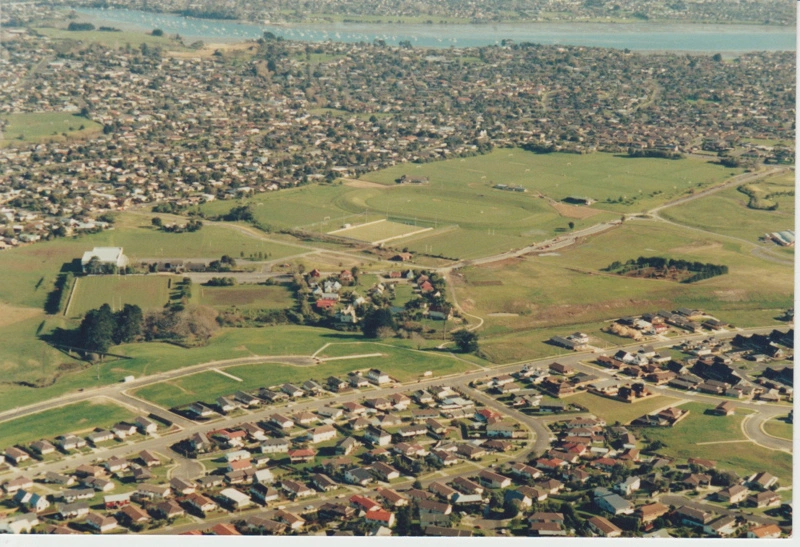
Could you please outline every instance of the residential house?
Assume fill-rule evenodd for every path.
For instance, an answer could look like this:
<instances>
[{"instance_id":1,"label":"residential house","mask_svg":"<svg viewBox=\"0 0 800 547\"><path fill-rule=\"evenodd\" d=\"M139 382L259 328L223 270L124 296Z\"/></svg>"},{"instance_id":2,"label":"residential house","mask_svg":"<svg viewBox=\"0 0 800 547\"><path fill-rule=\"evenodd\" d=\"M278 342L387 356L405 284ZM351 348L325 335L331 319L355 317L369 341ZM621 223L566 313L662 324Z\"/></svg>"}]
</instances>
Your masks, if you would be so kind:
<instances>
[{"instance_id":1,"label":"residential house","mask_svg":"<svg viewBox=\"0 0 800 547\"><path fill-rule=\"evenodd\" d=\"M108 516L103 516L96 513L89 513L86 518L85 523L88 527L100 533L104 533L113 530L119 525L115 518Z\"/></svg>"},{"instance_id":2,"label":"residential house","mask_svg":"<svg viewBox=\"0 0 800 547\"><path fill-rule=\"evenodd\" d=\"M727 537L733 535L736 531L738 527L736 519L733 515L724 515L709 523L704 525L703 529L706 534L716 537Z\"/></svg>"},{"instance_id":3,"label":"residential house","mask_svg":"<svg viewBox=\"0 0 800 547\"><path fill-rule=\"evenodd\" d=\"M603 517L597 516L593 516L586 521L591 530L597 534L604 537L620 537L622 533L622 529L621 529Z\"/></svg>"},{"instance_id":4,"label":"residential house","mask_svg":"<svg viewBox=\"0 0 800 547\"><path fill-rule=\"evenodd\" d=\"M233 488L225 488L219 494L220 498L225 505L235 510L238 510L246 507L252 504L251 498L245 494Z\"/></svg>"},{"instance_id":5,"label":"residential house","mask_svg":"<svg viewBox=\"0 0 800 547\"><path fill-rule=\"evenodd\" d=\"M483 469L478 475L479 479L490 488L505 488L511 485L511 479L487 469Z\"/></svg>"}]
</instances>

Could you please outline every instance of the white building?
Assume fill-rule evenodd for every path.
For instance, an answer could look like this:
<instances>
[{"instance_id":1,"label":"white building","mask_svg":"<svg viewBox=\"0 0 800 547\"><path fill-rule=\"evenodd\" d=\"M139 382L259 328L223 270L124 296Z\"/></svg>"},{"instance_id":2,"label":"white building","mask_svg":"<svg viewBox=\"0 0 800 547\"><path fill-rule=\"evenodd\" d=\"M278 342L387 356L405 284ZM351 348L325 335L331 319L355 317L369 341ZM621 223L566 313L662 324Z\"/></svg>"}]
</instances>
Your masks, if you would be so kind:
<instances>
[{"instance_id":1,"label":"white building","mask_svg":"<svg viewBox=\"0 0 800 547\"><path fill-rule=\"evenodd\" d=\"M123 248L119 247L96 247L91 251L85 252L81 261L83 272L86 273L86 267L94 257L102 265L111 265L117 268L123 268L129 264L129 259L123 253Z\"/></svg>"}]
</instances>

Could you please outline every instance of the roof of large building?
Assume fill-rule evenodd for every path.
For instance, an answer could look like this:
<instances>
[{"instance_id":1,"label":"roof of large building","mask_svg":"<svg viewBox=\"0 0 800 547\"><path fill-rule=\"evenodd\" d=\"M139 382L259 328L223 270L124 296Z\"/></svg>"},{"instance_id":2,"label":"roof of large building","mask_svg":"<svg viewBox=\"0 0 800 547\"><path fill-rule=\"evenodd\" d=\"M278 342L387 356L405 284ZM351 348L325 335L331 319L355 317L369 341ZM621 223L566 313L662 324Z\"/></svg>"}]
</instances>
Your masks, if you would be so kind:
<instances>
[{"instance_id":1,"label":"roof of large building","mask_svg":"<svg viewBox=\"0 0 800 547\"><path fill-rule=\"evenodd\" d=\"M95 256L102 263L107 263L111 262L116 263L123 254L123 248L119 247L94 247L92 251L86 251L82 258L82 263L85 264L89 262Z\"/></svg>"}]
</instances>

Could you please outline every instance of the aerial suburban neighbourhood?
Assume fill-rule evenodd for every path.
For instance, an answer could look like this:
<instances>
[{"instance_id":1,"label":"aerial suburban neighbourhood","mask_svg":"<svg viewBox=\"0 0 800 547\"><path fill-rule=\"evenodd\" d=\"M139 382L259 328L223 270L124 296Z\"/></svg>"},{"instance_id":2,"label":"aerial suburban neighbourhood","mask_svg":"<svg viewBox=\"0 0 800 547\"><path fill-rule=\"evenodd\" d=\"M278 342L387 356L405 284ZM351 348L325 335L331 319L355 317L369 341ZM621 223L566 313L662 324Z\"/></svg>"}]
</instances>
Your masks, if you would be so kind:
<instances>
[{"instance_id":1,"label":"aerial suburban neighbourhood","mask_svg":"<svg viewBox=\"0 0 800 547\"><path fill-rule=\"evenodd\" d=\"M4 4L0 19L0 526L0 534L266 536L357 536L788 539L792 536L796 13L783 1L532 0L479 2L418 0L188 3L173 0L39 1Z\"/></svg>"}]
</instances>

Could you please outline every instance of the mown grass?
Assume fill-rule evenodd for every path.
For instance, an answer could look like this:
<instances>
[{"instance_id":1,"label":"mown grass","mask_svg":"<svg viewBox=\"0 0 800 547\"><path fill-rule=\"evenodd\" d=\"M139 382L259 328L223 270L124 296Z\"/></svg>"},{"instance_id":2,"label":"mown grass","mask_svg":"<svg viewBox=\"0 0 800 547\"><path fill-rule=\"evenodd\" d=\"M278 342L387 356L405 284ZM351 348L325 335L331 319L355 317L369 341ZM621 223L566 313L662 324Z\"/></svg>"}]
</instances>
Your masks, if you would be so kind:
<instances>
[{"instance_id":1,"label":"mown grass","mask_svg":"<svg viewBox=\"0 0 800 547\"><path fill-rule=\"evenodd\" d=\"M103 127L98 123L73 113L63 112L33 112L31 113L14 113L0 116L0 121L8 122L3 131L3 138L0 143L7 145L16 142L32 142L59 141L71 137L82 137L98 133Z\"/></svg>"},{"instance_id":2,"label":"mown grass","mask_svg":"<svg viewBox=\"0 0 800 547\"><path fill-rule=\"evenodd\" d=\"M747 207L749 197L735 188L730 188L709 196L695 200L685 204L663 210L662 216L676 222L721 234L733 236L757 243L759 237L767 233L794 229L795 207L793 195L773 196L770 200L778 203L778 208L773 211L751 209ZM770 194L777 192L794 192L794 177L792 172L768 178L753 185Z\"/></svg>"},{"instance_id":3,"label":"mown grass","mask_svg":"<svg viewBox=\"0 0 800 547\"><path fill-rule=\"evenodd\" d=\"M684 459L691 457L705 458L717 461L717 470L732 470L743 476L766 470L778 477L783 485L790 485L792 474L792 455L779 451L773 451L747 441L740 427L744 414L739 410L734 416L724 417L704 414L704 411L714 407L697 403L688 403L679 408L690 410L691 414L672 428L648 428L639 430L638 435L652 441L661 440L666 446L658 451L663 455ZM705 442L731 441L740 440L745 441L740 443L698 444Z\"/></svg>"},{"instance_id":4,"label":"mown grass","mask_svg":"<svg viewBox=\"0 0 800 547\"><path fill-rule=\"evenodd\" d=\"M582 393L568 397L565 401L574 404L578 404L587 408L590 412L603 419L608 423L612 424L618 421L622 424L626 424L632 420L678 401L670 397L658 396L635 403L626 403L587 393Z\"/></svg>"},{"instance_id":5,"label":"mown grass","mask_svg":"<svg viewBox=\"0 0 800 547\"><path fill-rule=\"evenodd\" d=\"M113 311L118 311L126 304L134 304L146 310L163 308L168 303L170 294L169 285L180 278L169 276L159 276L153 275L131 276L89 276L76 279L76 284L70 305L66 315L72 318L80 318L89 310L98 308L104 304L109 304Z\"/></svg>"},{"instance_id":6,"label":"mown grass","mask_svg":"<svg viewBox=\"0 0 800 547\"><path fill-rule=\"evenodd\" d=\"M769 435L780 438L791 440L793 439L793 425L781 419L773 419L764 423L763 428L765 432Z\"/></svg>"},{"instance_id":7,"label":"mown grass","mask_svg":"<svg viewBox=\"0 0 800 547\"><path fill-rule=\"evenodd\" d=\"M226 368L225 372L240 378L242 383L213 371L208 371L142 388L136 391L136 395L166 407L182 406L198 400L212 402L219 396L231 394L238 390L254 389L290 382L296 383L311 379L322 382L330 375L344 375L349 371L378 367L400 381L408 381L421 376L424 371L431 370L438 376L473 370L473 366L448 356L392 348L382 347L385 357L332 361L306 367L268 363L235 366ZM359 348L354 348L360 353L364 351Z\"/></svg>"},{"instance_id":8,"label":"mown grass","mask_svg":"<svg viewBox=\"0 0 800 547\"><path fill-rule=\"evenodd\" d=\"M62 434L90 431L96 427L109 427L120 421L131 420L137 416L116 404L93 401L84 401L79 403L64 406L10 421L0 423L0 445L7 447L17 444L26 444L41 439L51 439Z\"/></svg>"}]
</instances>

